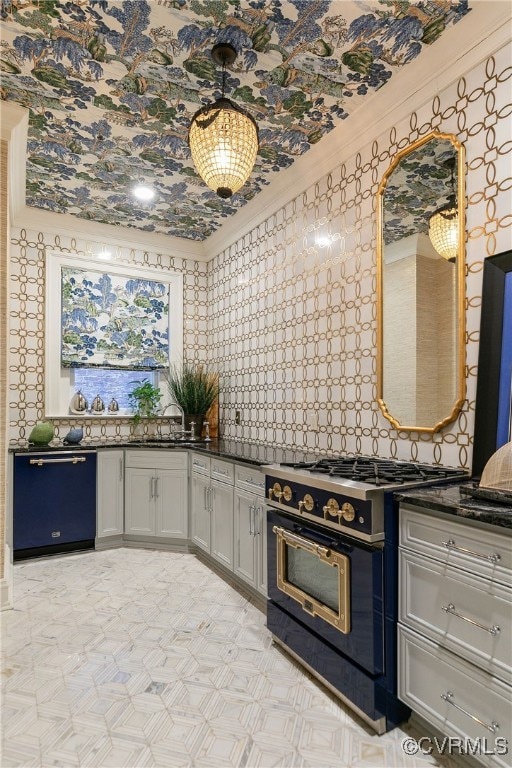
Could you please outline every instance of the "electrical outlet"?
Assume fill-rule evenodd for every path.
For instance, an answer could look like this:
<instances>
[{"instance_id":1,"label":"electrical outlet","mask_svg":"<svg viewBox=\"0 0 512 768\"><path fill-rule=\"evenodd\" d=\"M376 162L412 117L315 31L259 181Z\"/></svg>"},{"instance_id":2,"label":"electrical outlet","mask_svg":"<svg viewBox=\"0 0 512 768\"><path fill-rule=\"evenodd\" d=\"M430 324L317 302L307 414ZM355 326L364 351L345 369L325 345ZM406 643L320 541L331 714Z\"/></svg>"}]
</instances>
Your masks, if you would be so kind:
<instances>
[{"instance_id":1,"label":"electrical outlet","mask_svg":"<svg viewBox=\"0 0 512 768\"><path fill-rule=\"evenodd\" d=\"M235 425L240 425L241 423L241 412L240 410L236 410L235 413Z\"/></svg>"}]
</instances>

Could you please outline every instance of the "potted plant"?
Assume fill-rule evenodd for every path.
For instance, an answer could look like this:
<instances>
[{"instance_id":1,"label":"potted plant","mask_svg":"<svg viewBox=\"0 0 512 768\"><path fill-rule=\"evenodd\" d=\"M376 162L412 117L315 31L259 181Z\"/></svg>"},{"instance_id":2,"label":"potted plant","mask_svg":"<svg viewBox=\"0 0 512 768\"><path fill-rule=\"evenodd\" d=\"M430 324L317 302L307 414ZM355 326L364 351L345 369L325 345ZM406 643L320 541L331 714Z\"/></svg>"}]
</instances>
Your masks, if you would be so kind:
<instances>
[{"instance_id":1,"label":"potted plant","mask_svg":"<svg viewBox=\"0 0 512 768\"><path fill-rule=\"evenodd\" d=\"M151 418L156 416L162 394L159 388L154 386L147 378L140 381L131 382L137 386L135 386L128 396L130 405L133 410L133 421L135 426L138 426L142 418Z\"/></svg>"},{"instance_id":2,"label":"potted plant","mask_svg":"<svg viewBox=\"0 0 512 768\"><path fill-rule=\"evenodd\" d=\"M219 393L219 378L217 373L206 370L203 364L199 363L182 362L170 366L166 376L169 394L173 402L183 409L186 430L190 428L190 422L194 422L196 436L200 436L205 416L217 400Z\"/></svg>"}]
</instances>

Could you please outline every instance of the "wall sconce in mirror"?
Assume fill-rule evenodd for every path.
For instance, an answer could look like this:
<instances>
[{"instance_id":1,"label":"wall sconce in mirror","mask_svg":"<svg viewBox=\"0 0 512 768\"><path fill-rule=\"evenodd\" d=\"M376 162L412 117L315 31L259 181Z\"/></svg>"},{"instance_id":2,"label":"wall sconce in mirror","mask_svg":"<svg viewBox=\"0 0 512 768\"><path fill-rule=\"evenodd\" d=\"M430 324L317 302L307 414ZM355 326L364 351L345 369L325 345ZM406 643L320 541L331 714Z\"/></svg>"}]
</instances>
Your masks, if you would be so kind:
<instances>
[{"instance_id":1,"label":"wall sconce in mirror","mask_svg":"<svg viewBox=\"0 0 512 768\"><path fill-rule=\"evenodd\" d=\"M465 395L464 358L464 210L464 174L465 170L464 149L455 136L434 131L402 150L394 157L379 186L377 197L378 232L377 249L377 400L383 414L397 430L437 432L456 418L463 404ZM449 242L445 243L435 237L441 229L449 231Z\"/></svg>"}]
</instances>

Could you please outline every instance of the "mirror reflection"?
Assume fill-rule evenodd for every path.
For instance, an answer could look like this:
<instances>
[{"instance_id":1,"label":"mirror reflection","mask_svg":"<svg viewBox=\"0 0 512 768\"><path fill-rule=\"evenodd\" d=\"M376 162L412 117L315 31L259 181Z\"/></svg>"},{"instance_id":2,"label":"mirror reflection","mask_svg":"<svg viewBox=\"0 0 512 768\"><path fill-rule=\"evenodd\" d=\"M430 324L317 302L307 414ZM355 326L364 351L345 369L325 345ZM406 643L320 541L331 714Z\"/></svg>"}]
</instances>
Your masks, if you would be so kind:
<instances>
[{"instance_id":1,"label":"mirror reflection","mask_svg":"<svg viewBox=\"0 0 512 768\"><path fill-rule=\"evenodd\" d=\"M434 432L455 419L462 405L464 394L463 358L464 218L464 167L463 148L453 136L434 132L397 154L383 178L378 190L378 377L377 398L384 415L398 429Z\"/></svg>"}]
</instances>

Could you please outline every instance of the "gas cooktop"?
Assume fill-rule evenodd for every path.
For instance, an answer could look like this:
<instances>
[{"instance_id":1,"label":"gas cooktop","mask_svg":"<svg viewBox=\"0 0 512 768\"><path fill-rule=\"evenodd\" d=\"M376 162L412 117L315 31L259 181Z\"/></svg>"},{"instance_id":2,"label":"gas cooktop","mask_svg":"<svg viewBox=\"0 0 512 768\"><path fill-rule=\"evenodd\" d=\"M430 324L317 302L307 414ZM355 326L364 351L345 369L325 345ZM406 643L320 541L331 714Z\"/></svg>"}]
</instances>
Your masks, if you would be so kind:
<instances>
[{"instance_id":1,"label":"gas cooktop","mask_svg":"<svg viewBox=\"0 0 512 768\"><path fill-rule=\"evenodd\" d=\"M362 497L373 496L378 489L389 491L411 486L443 482L448 480L467 479L469 474L464 470L456 468L365 456L345 456L323 457L310 461L286 462L265 467L267 473L320 488L347 489Z\"/></svg>"},{"instance_id":2,"label":"gas cooktop","mask_svg":"<svg viewBox=\"0 0 512 768\"><path fill-rule=\"evenodd\" d=\"M322 458L315 462L284 463L280 466L289 466L299 469L305 469L311 472L322 473L330 477L343 478L370 484L376 486L382 486L396 483L403 484L409 482L426 482L432 479L441 479L454 477L454 473L464 475L464 471L450 468L384 459L360 456L356 457L341 456L330 458Z\"/></svg>"},{"instance_id":3,"label":"gas cooktop","mask_svg":"<svg viewBox=\"0 0 512 768\"><path fill-rule=\"evenodd\" d=\"M386 493L401 489L424 485L432 485L457 479L468 479L468 474L461 469L365 456L337 456L327 458L323 457L310 461L287 462L265 466L266 484L266 496L270 505L296 516L313 521L329 528L372 542L381 541L384 536L384 502Z\"/></svg>"}]
</instances>

